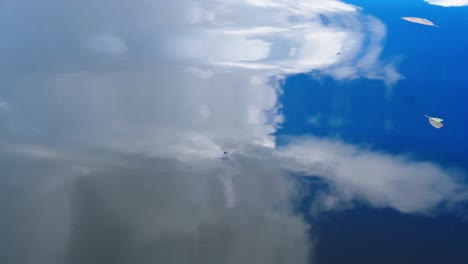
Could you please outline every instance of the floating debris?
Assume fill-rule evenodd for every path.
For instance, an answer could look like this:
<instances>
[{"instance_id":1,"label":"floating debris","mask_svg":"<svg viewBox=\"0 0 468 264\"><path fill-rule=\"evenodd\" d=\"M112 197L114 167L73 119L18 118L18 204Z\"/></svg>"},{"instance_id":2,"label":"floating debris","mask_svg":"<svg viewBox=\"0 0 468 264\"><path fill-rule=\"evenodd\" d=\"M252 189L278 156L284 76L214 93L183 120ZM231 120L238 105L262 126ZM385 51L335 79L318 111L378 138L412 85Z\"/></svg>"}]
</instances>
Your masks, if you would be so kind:
<instances>
[{"instance_id":1,"label":"floating debris","mask_svg":"<svg viewBox=\"0 0 468 264\"><path fill-rule=\"evenodd\" d=\"M414 23L430 26L439 27L435 24L429 20L424 18L412 17L400 17L404 20Z\"/></svg>"},{"instance_id":2,"label":"floating debris","mask_svg":"<svg viewBox=\"0 0 468 264\"><path fill-rule=\"evenodd\" d=\"M429 123L434 127L438 129L444 126L445 125L441 123L444 121L444 120L440 118L432 117L425 115L429 120Z\"/></svg>"}]
</instances>

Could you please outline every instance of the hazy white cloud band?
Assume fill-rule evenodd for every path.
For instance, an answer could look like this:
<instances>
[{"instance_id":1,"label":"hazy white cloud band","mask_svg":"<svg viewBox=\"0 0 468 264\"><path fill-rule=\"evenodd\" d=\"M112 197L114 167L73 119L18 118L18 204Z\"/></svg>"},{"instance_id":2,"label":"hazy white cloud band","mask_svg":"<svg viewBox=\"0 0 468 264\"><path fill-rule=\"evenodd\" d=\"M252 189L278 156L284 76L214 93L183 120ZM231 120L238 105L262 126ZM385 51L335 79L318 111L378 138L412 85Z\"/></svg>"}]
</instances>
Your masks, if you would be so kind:
<instances>
[{"instance_id":1,"label":"hazy white cloud band","mask_svg":"<svg viewBox=\"0 0 468 264\"><path fill-rule=\"evenodd\" d=\"M133 3L125 2L117 7L106 1L95 3L84 9L53 0L47 0L61 10L46 9L39 13L34 12L36 5L30 6L22 2L7 2L3 10L31 13L27 22L13 18L3 18L5 27L16 23L19 29L0 52L5 58L0 64L0 70L11 72L11 77L3 80L5 104L9 106L8 114L4 116L2 128L11 134L33 138L31 134L43 141L63 141L81 146L110 147L128 151L143 151L154 154L181 157L190 153L213 156L226 141L248 142L271 147L275 145L273 135L282 119L277 94L280 90L278 81L283 74L317 71L340 78L364 77L381 79L390 84L400 79L392 64L384 65L378 60L386 33L385 26L377 19L363 14L357 7L337 1L185 1L179 5L144 1ZM22 42L37 43L40 48L26 49ZM108 12L108 6L113 6L112 12ZM35 26L42 28L38 33Z\"/></svg>"},{"instance_id":2,"label":"hazy white cloud band","mask_svg":"<svg viewBox=\"0 0 468 264\"><path fill-rule=\"evenodd\" d=\"M352 205L353 201L364 202L371 206L381 208L388 207L406 213L430 213L437 210L441 204L452 204L466 198L467 193L466 184L463 180L464 174L459 171L443 168L431 162L413 160L409 157L387 154L351 145L335 140L327 140L309 137L302 139L295 139L291 143L280 149L277 155L282 159L286 159L285 166L294 171L304 173L308 175L322 177L331 187L331 192L323 194L322 203L323 209L337 209Z\"/></svg>"},{"instance_id":3,"label":"hazy white cloud band","mask_svg":"<svg viewBox=\"0 0 468 264\"><path fill-rule=\"evenodd\" d=\"M466 0L423 0L426 2L430 4L439 6L448 7L457 7L466 6L468 5L468 1Z\"/></svg>"}]
</instances>

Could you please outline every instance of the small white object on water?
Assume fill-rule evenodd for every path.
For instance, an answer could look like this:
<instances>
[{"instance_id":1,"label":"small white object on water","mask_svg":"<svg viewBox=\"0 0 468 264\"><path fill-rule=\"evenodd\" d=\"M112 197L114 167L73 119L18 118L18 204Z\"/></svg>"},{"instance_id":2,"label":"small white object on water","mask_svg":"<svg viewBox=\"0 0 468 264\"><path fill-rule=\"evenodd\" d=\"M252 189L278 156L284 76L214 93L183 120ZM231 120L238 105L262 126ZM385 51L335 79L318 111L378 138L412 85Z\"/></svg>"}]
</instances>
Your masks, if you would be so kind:
<instances>
[{"instance_id":1,"label":"small white object on water","mask_svg":"<svg viewBox=\"0 0 468 264\"><path fill-rule=\"evenodd\" d=\"M422 25L438 27L438 26L433 23L433 22L429 20L424 18L412 17L401 17L402 19L413 23L422 24Z\"/></svg>"},{"instance_id":2,"label":"small white object on water","mask_svg":"<svg viewBox=\"0 0 468 264\"><path fill-rule=\"evenodd\" d=\"M444 126L445 125L441 123L444 121L444 120L440 118L432 117L425 115L429 120L429 123L434 127L438 129Z\"/></svg>"}]
</instances>

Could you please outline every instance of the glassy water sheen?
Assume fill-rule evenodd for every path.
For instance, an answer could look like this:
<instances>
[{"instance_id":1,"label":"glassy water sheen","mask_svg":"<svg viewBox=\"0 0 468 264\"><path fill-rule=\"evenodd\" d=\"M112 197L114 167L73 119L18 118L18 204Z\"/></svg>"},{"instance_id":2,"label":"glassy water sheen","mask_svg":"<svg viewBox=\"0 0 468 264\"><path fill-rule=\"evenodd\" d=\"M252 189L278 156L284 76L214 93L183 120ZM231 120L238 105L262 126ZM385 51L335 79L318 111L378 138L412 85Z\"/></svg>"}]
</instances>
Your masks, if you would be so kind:
<instances>
[{"instance_id":1,"label":"glassy water sheen","mask_svg":"<svg viewBox=\"0 0 468 264\"><path fill-rule=\"evenodd\" d=\"M468 0L347 0L242 0L116 1L0 0L0 264L139 264L151 263L180 264L283 264L468 263L468 49Z\"/></svg>"}]
</instances>

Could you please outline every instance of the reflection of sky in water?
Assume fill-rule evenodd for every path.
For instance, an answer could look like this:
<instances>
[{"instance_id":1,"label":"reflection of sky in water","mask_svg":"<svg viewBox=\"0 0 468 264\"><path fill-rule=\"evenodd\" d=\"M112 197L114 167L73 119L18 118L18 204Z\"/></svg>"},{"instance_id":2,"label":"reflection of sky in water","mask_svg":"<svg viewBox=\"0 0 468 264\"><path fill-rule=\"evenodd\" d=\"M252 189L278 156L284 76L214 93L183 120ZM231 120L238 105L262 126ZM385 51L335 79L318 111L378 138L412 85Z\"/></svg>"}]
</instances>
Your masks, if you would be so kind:
<instances>
[{"instance_id":1,"label":"reflection of sky in water","mask_svg":"<svg viewBox=\"0 0 468 264\"><path fill-rule=\"evenodd\" d=\"M356 242L355 250L375 237L355 219L369 220L375 212L377 231L400 220L410 225L441 223L466 228L466 223L445 216L463 219L462 205L467 195L465 186L467 127L461 120L466 120L463 68L466 60L454 59L467 55L460 46L467 41L445 22L459 18L462 11L426 4L428 13L441 28L434 29L402 22L398 11L384 11L373 3L358 3L363 9L337 1L274 0L224 1L183 1L177 4L143 1L125 1L117 5L109 1L78 5L52 0L46 0L47 5L11 1L0 4L0 30L10 41L0 43L0 86L0 162L3 173L0 179L0 206L4 216L0 221L0 231L6 239L0 242L0 263L311 263L338 263L340 258L331 259L330 248L337 247L337 256L347 253L344 243L357 235L345 230L360 230L363 239ZM424 229L395 229L395 236L419 240ZM423 114L444 117L447 126L436 131L427 122ZM432 52L448 43L458 43L444 52ZM336 221L343 221L344 235L337 231ZM438 216L428 221L427 214ZM457 244L463 240L453 235ZM376 246L375 251L386 253Z\"/></svg>"}]
</instances>

